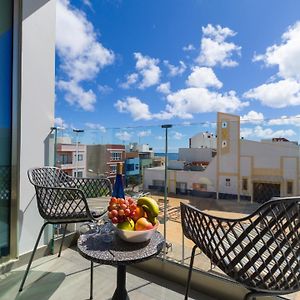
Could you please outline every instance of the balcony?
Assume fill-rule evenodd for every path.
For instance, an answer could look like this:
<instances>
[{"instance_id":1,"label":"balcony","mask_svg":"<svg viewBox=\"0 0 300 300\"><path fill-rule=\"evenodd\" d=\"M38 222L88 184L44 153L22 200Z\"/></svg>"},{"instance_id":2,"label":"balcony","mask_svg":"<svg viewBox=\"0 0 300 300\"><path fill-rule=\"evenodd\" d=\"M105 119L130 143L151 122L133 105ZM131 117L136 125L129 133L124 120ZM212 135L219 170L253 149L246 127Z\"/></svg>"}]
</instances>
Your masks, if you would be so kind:
<instances>
[{"instance_id":1,"label":"balcony","mask_svg":"<svg viewBox=\"0 0 300 300\"><path fill-rule=\"evenodd\" d=\"M165 194L165 166L151 167L151 163L158 158L165 161L164 144L159 140L154 148L160 154L146 160L149 166L144 169L142 181L134 184L128 180L127 192L132 193L142 191L146 192L159 203L160 209L159 222L159 230L165 237L169 247L167 254L129 269L128 282L129 295L134 299L182 299L184 291L193 243L184 237L181 226L180 202L190 204L209 214L227 218L241 218L256 210L263 202L268 201L271 197L297 195L300 189L296 182L299 159L299 146L288 141L277 140L263 141L238 139L229 135L229 150L220 141L215 140L219 148L213 151L207 150L207 143L201 148L203 138L201 134L201 141L193 140L192 145L198 149L184 148L184 144L188 144L189 137L201 130L198 126L178 126L176 130L182 132L183 140L179 141L169 136L169 149L182 149L177 153L168 153L167 170L167 194ZM41 282L50 287L46 295L50 299L58 299L71 292L79 299L89 296L89 263L80 256L74 247L65 250L60 259L50 255L37 260L20 297L39 297ZM193 273L191 299L242 299L247 290L231 280L202 253L196 251ZM95 282L95 298L110 297L115 287L116 268L101 265L96 267L94 278ZM0 284L1 290L7 290L9 297L15 297L24 266L6 274ZM113 131L108 130L100 136L104 144L118 144ZM182 165L206 162L205 168L196 169L186 168L173 168L178 162ZM56 245L62 234L62 229L58 225L53 232ZM163 136L164 130L159 127L151 127L153 136ZM76 227L69 227L69 237L76 237ZM140 128L131 128L132 143ZM89 137L83 134L78 137L80 144ZM299 298L299 293L284 297L295 300ZM89 205L96 207L100 205L95 198ZM66 130L61 130L60 135L71 134ZM212 125L211 131L223 130ZM230 129L237 124L232 123ZM207 123L203 129L207 131Z\"/></svg>"},{"instance_id":2,"label":"balcony","mask_svg":"<svg viewBox=\"0 0 300 300\"><path fill-rule=\"evenodd\" d=\"M61 258L52 255L38 259L34 263L31 272L23 292L19 294L18 291L20 281L24 272L24 267L20 267L6 274L0 281L0 299L30 299L34 300L47 299L51 300L62 299L88 299L89 295L89 270L90 266L89 262L81 257L73 247L63 251ZM154 275L147 272L139 268L128 268L127 277L127 289L131 299L141 299L145 300L158 299L166 300L171 299L177 300L183 299L184 287L176 283ZM94 299L109 299L116 287L116 270L114 267L102 265L96 265L94 271ZM212 300L215 299L199 292L191 291L191 299Z\"/></svg>"}]
</instances>

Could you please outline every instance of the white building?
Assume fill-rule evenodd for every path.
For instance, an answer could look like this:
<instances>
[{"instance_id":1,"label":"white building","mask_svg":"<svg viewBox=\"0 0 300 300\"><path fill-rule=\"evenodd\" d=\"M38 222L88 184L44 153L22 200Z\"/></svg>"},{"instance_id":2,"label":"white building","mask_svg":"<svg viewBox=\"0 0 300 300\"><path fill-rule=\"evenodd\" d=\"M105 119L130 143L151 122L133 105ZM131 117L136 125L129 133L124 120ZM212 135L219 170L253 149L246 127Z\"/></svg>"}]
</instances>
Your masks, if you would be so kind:
<instances>
[{"instance_id":1,"label":"white building","mask_svg":"<svg viewBox=\"0 0 300 300\"><path fill-rule=\"evenodd\" d=\"M57 140L57 149L56 166L61 168L69 175L76 177L86 177L87 174L86 169L86 163L87 149L86 145L82 144L76 144L72 143L71 137L63 137L62 139L60 136Z\"/></svg>"},{"instance_id":2,"label":"white building","mask_svg":"<svg viewBox=\"0 0 300 300\"><path fill-rule=\"evenodd\" d=\"M189 140L189 148L207 148L216 149L217 147L217 138L215 134L207 132L202 132L192 136Z\"/></svg>"},{"instance_id":3,"label":"white building","mask_svg":"<svg viewBox=\"0 0 300 300\"><path fill-rule=\"evenodd\" d=\"M254 201L263 202L275 196L287 196L298 195L300 191L299 182L300 167L299 164L299 147L296 142L283 141L283 139L277 139L270 141L262 141L260 142L240 139L240 117L222 113L218 113L217 140L217 155L212 158L205 170L201 171L168 170L168 188L169 192L178 193L183 192L206 197L229 198L245 199ZM163 168L145 169L144 184L144 188L152 188L164 186L164 172Z\"/></svg>"},{"instance_id":4,"label":"white building","mask_svg":"<svg viewBox=\"0 0 300 300\"><path fill-rule=\"evenodd\" d=\"M130 144L126 145L126 152L134 152L145 153L149 154L149 157L154 157L154 152L152 146L151 148L149 144L148 144L128 143Z\"/></svg>"}]
</instances>

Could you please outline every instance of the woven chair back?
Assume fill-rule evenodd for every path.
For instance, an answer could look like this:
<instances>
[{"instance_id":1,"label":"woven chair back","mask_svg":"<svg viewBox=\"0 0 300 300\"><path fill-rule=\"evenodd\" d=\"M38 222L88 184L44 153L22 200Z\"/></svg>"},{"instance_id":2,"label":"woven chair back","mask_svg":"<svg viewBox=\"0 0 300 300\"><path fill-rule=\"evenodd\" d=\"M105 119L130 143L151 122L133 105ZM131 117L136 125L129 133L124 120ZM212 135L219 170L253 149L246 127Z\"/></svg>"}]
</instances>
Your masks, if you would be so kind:
<instances>
[{"instance_id":1,"label":"woven chair back","mask_svg":"<svg viewBox=\"0 0 300 300\"><path fill-rule=\"evenodd\" d=\"M300 198L290 198L278 199L267 202L250 215L246 217L238 219L230 219L213 217L189 205L181 204L181 214L183 231L185 236L190 239L210 258L214 265L218 266L224 273L252 290L273 292L277 294L284 294L300 290L300 208L299 204Z\"/></svg>"},{"instance_id":2,"label":"woven chair back","mask_svg":"<svg viewBox=\"0 0 300 300\"><path fill-rule=\"evenodd\" d=\"M35 168L28 170L28 176L30 181L35 187L38 207L41 217L50 222L57 223L65 221L72 222L77 222L81 220L87 220L91 219L89 210L86 204L85 196L82 191L76 188L76 183L71 177L64 173L61 169L53 167L44 167L40 168Z\"/></svg>"}]
</instances>

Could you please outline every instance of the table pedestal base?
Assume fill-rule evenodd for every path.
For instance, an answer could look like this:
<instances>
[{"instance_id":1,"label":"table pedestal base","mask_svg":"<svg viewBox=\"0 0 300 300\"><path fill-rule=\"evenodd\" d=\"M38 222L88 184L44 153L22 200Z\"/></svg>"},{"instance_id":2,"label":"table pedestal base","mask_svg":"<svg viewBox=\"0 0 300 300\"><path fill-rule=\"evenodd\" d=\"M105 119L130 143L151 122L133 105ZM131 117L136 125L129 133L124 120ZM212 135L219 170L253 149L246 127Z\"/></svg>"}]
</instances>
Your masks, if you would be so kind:
<instances>
[{"instance_id":1,"label":"table pedestal base","mask_svg":"<svg viewBox=\"0 0 300 300\"><path fill-rule=\"evenodd\" d=\"M124 265L118 265L117 268L117 287L112 298L112 300L129 300L129 297L126 288L126 266Z\"/></svg>"}]
</instances>

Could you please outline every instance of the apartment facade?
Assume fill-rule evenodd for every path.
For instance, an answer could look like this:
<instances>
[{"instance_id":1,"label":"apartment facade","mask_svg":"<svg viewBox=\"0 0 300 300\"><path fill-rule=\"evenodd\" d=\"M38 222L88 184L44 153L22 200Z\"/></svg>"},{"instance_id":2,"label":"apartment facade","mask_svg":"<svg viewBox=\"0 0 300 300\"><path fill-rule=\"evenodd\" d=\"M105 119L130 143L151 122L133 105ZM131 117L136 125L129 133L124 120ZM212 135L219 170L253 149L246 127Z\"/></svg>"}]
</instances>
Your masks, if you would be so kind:
<instances>
[{"instance_id":1,"label":"apartment facade","mask_svg":"<svg viewBox=\"0 0 300 300\"><path fill-rule=\"evenodd\" d=\"M125 145L119 144L100 144L98 145L87 145L87 151L86 168L88 176L99 176L103 175L109 178L113 181L116 175L117 167L117 163L121 163L125 164L125 158L126 160L125 151Z\"/></svg>"},{"instance_id":2,"label":"apartment facade","mask_svg":"<svg viewBox=\"0 0 300 300\"><path fill-rule=\"evenodd\" d=\"M57 143L57 147L56 166L62 169L66 173L71 176L78 177L86 177L86 145L80 144L76 144L72 143L71 138L67 137L62 138L64 139L59 138Z\"/></svg>"},{"instance_id":3,"label":"apartment facade","mask_svg":"<svg viewBox=\"0 0 300 300\"><path fill-rule=\"evenodd\" d=\"M126 178L128 181L128 177L131 176L139 177L140 173L140 163L139 152L137 151L133 151L131 152L126 152L125 168L125 172Z\"/></svg>"}]
</instances>

